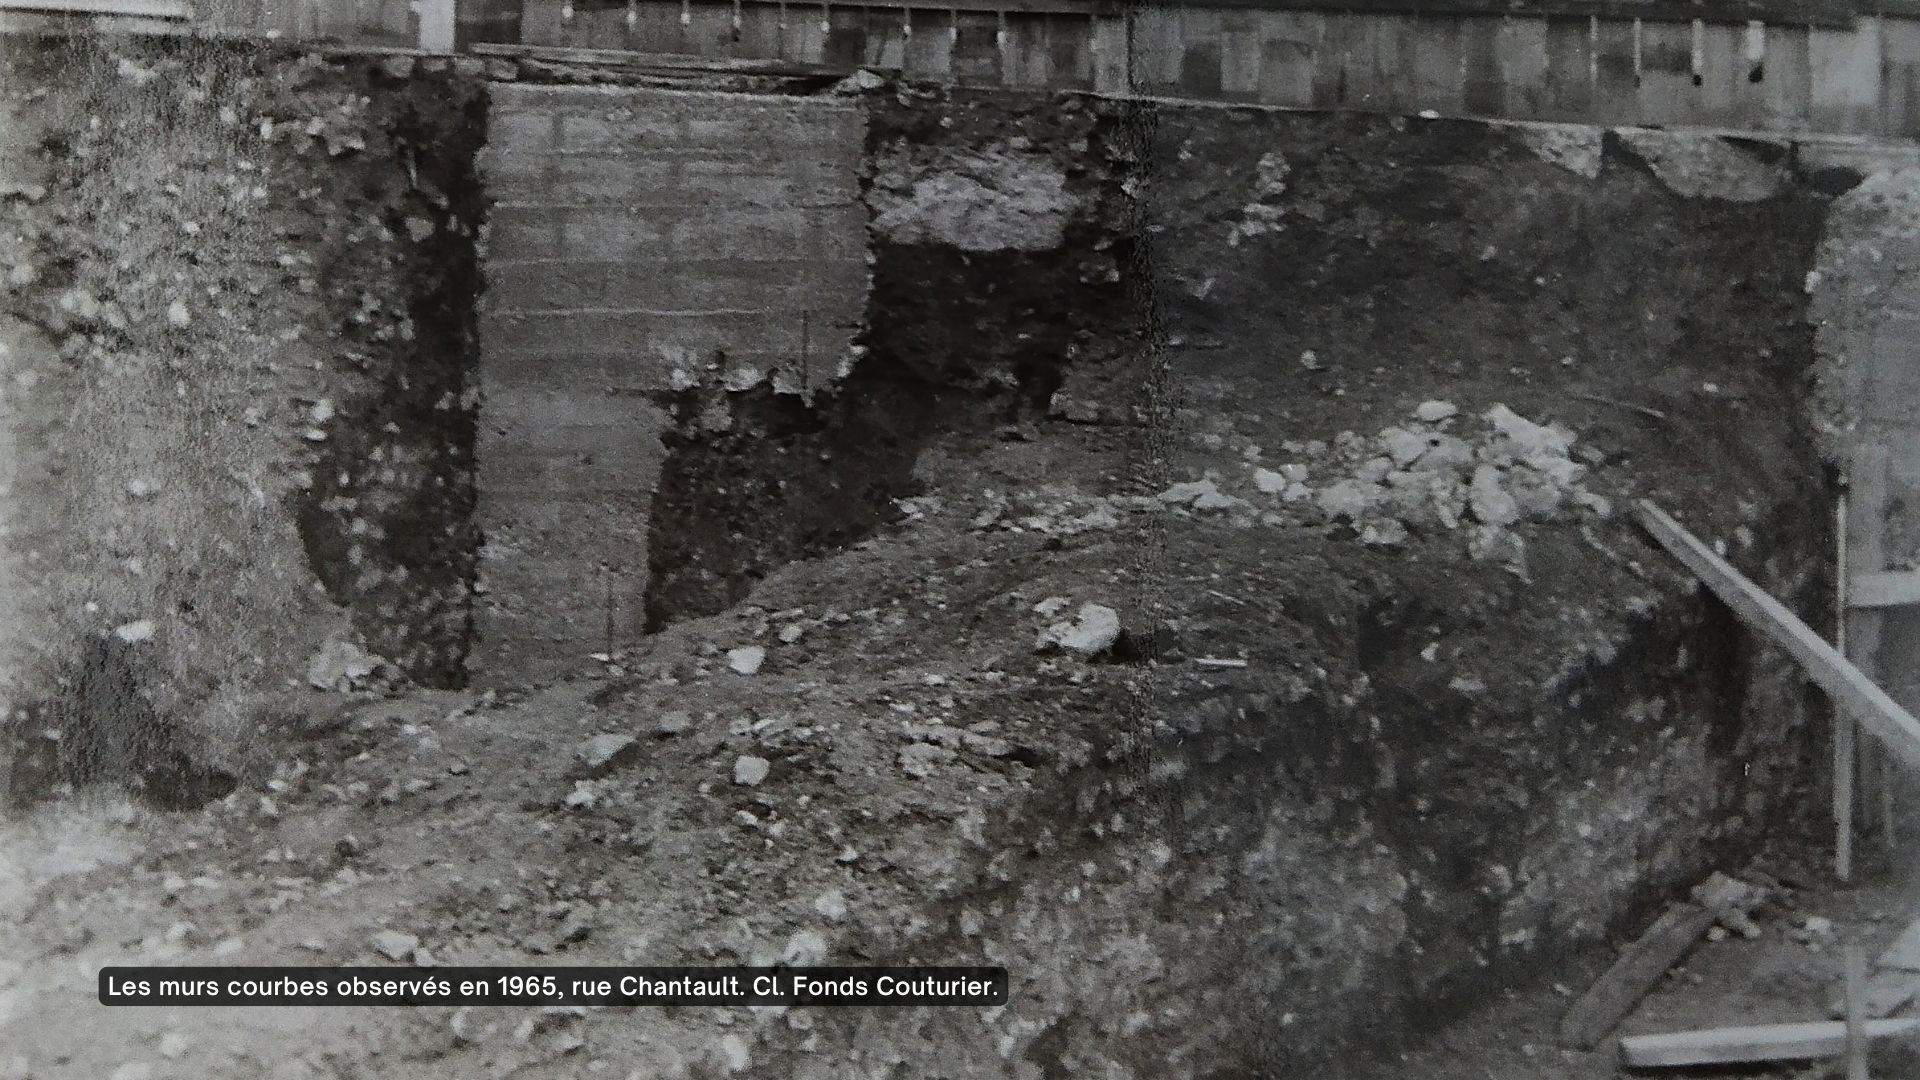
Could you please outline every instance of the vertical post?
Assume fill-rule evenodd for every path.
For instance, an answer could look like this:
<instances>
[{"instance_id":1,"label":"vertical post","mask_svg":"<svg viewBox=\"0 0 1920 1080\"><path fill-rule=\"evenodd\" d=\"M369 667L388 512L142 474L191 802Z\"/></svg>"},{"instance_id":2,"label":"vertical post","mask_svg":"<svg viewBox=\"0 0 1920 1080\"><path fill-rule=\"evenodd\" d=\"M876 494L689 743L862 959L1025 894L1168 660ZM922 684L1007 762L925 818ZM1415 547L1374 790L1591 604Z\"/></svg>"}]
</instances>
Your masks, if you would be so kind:
<instances>
[{"instance_id":1,"label":"vertical post","mask_svg":"<svg viewBox=\"0 0 1920 1080\"><path fill-rule=\"evenodd\" d=\"M1881 838L1885 849L1889 855L1898 855L1896 812L1896 786L1901 774L1885 754L1876 754L1876 760L1879 765L1878 788Z\"/></svg>"},{"instance_id":2,"label":"vertical post","mask_svg":"<svg viewBox=\"0 0 1920 1080\"><path fill-rule=\"evenodd\" d=\"M1835 831L1835 876L1844 883L1852 879L1852 862L1853 811L1856 750L1856 720L1836 702L1833 738L1833 811ZM1838 497L1836 519L1837 550L1836 569L1838 604L1836 649L1844 658L1846 654L1847 592L1847 533L1848 499L1844 488Z\"/></svg>"},{"instance_id":3,"label":"vertical post","mask_svg":"<svg viewBox=\"0 0 1920 1080\"><path fill-rule=\"evenodd\" d=\"M1870 1080L1866 1055L1867 1041L1864 1035L1863 995L1864 991L1864 959L1858 943L1850 941L1845 947L1846 1080Z\"/></svg>"},{"instance_id":4,"label":"vertical post","mask_svg":"<svg viewBox=\"0 0 1920 1080\"><path fill-rule=\"evenodd\" d=\"M455 52L456 0L418 0L419 23L418 48L424 53L444 55Z\"/></svg>"}]
</instances>

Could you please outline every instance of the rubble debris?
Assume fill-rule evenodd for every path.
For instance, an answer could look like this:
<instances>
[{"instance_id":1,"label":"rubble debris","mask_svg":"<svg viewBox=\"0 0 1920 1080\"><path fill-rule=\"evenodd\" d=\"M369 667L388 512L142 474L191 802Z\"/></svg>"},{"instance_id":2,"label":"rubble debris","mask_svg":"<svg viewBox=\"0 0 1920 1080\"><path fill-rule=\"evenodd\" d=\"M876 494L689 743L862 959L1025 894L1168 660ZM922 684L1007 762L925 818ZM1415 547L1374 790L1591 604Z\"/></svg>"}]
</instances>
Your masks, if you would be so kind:
<instances>
[{"instance_id":1,"label":"rubble debris","mask_svg":"<svg viewBox=\"0 0 1920 1080\"><path fill-rule=\"evenodd\" d=\"M816 913L830 921L838 921L845 918L849 910L843 894L838 890L830 890L819 895L813 902L813 908Z\"/></svg>"},{"instance_id":2,"label":"rubble debris","mask_svg":"<svg viewBox=\"0 0 1920 1080\"><path fill-rule=\"evenodd\" d=\"M1059 649L1087 658L1099 657L1112 649L1120 637L1122 625L1118 612L1108 606L1088 602L1080 607L1077 618L1072 622L1061 622L1053 624L1041 632L1035 650L1043 652Z\"/></svg>"},{"instance_id":3,"label":"rubble debris","mask_svg":"<svg viewBox=\"0 0 1920 1080\"><path fill-rule=\"evenodd\" d=\"M1751 913L1767 901L1770 892L1760 885L1737 879L1716 871L1704 882L1693 889L1692 894L1693 901L1710 910L1719 926L1748 939L1758 938L1763 932L1751 917Z\"/></svg>"},{"instance_id":4,"label":"rubble debris","mask_svg":"<svg viewBox=\"0 0 1920 1080\"><path fill-rule=\"evenodd\" d=\"M727 661L730 670L739 675L748 676L756 674L761 668L766 658L766 650L759 646L745 646L728 650Z\"/></svg>"},{"instance_id":5,"label":"rubble debris","mask_svg":"<svg viewBox=\"0 0 1920 1080\"><path fill-rule=\"evenodd\" d=\"M757 786L767 778L770 772L770 763L767 758L749 755L738 757L732 771L733 782L737 785L750 787Z\"/></svg>"},{"instance_id":6,"label":"rubble debris","mask_svg":"<svg viewBox=\"0 0 1920 1080\"><path fill-rule=\"evenodd\" d=\"M1834 934L1834 925L1832 920L1823 916L1807 915L1801 919L1799 925L1789 931L1788 937L1816 951L1833 941Z\"/></svg>"},{"instance_id":7,"label":"rubble debris","mask_svg":"<svg viewBox=\"0 0 1920 1080\"><path fill-rule=\"evenodd\" d=\"M368 942L376 951L395 963L408 961L420 946L420 939L412 934L391 930L382 930L371 935Z\"/></svg>"},{"instance_id":8,"label":"rubble debris","mask_svg":"<svg viewBox=\"0 0 1920 1080\"><path fill-rule=\"evenodd\" d=\"M1670 906L1564 1014L1558 1031L1561 1044L1571 1049L1590 1050L1609 1034L1654 984L1693 948L1717 921L1733 918L1733 911L1749 912L1766 898L1764 889L1738 887L1739 883L1717 873L1695 893L1707 903L1681 903Z\"/></svg>"},{"instance_id":9,"label":"rubble debris","mask_svg":"<svg viewBox=\"0 0 1920 1080\"><path fill-rule=\"evenodd\" d=\"M577 773L588 778L599 778L637 761L640 751L640 744L633 736L613 733L601 733L586 739L575 752Z\"/></svg>"},{"instance_id":10,"label":"rubble debris","mask_svg":"<svg viewBox=\"0 0 1920 1080\"><path fill-rule=\"evenodd\" d=\"M576 907L568 910L556 928L548 932L530 935L520 943L526 951L539 955L547 955L563 951L567 946L579 943L592 935L594 924L586 910Z\"/></svg>"},{"instance_id":11,"label":"rubble debris","mask_svg":"<svg viewBox=\"0 0 1920 1080\"><path fill-rule=\"evenodd\" d=\"M386 662L363 649L353 642L336 638L328 642L309 664L307 676L309 685L317 689L335 692L348 693L372 688L386 666Z\"/></svg>"},{"instance_id":12,"label":"rubble debris","mask_svg":"<svg viewBox=\"0 0 1920 1080\"><path fill-rule=\"evenodd\" d=\"M949 746L927 742L916 742L898 752L898 760L901 770L914 778L925 778L933 774L938 766L952 762L957 758L956 752Z\"/></svg>"}]
</instances>

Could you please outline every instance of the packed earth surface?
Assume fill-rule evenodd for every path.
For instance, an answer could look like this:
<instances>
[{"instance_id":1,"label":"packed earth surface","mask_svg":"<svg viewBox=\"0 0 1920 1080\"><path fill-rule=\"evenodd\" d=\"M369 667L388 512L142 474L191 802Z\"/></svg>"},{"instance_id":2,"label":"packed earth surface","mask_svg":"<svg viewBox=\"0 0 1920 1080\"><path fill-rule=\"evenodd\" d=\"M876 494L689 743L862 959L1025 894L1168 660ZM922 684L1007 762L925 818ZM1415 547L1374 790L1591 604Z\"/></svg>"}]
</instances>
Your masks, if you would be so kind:
<instances>
[{"instance_id":1,"label":"packed earth surface","mask_svg":"<svg viewBox=\"0 0 1920 1080\"><path fill-rule=\"evenodd\" d=\"M1811 398L1819 367L1806 296L1833 190L1754 148L1620 133L951 92L868 80L834 88L868 108L871 291L858 356L835 389L801 403L762 385L712 400L682 393L653 510L648 635L552 683L475 689L468 676L476 577L473 363L487 206L472 167L486 135L488 80L539 74L474 63L351 60L207 45L7 41L7 175L0 176L0 593L10 815L0 826L0 1077L1181 1077L1610 1077L1615 1051L1563 1052L1552 1035L1562 1008L1663 905L1719 868L1769 884L1756 938L1721 932L1645 1002L1626 1030L1824 1017L1842 939L1879 944L1911 916L1909 868L1872 865L1873 886L1838 891L1817 850L1825 703L1638 529L1637 500L1663 506L1823 630L1831 630L1830 495ZM103 965L990 963L1011 969L1012 1001L996 1009L104 1008L95 996Z\"/></svg>"}]
</instances>

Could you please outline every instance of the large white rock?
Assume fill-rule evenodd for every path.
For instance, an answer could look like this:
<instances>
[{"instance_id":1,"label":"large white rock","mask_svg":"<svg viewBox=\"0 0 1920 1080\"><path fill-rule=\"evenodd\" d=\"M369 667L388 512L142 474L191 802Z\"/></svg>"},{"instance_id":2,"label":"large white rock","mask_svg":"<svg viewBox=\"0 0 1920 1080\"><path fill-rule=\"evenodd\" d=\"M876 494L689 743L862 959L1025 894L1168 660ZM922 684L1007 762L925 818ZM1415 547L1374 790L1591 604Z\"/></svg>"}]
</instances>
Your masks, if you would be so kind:
<instances>
[{"instance_id":1,"label":"large white rock","mask_svg":"<svg viewBox=\"0 0 1920 1080\"><path fill-rule=\"evenodd\" d=\"M1519 520L1520 510L1516 500L1503 487L1501 470L1492 465L1482 465L1475 471L1470 489L1470 504L1476 519L1487 526L1498 528L1510 525Z\"/></svg>"},{"instance_id":2,"label":"large white rock","mask_svg":"<svg viewBox=\"0 0 1920 1080\"><path fill-rule=\"evenodd\" d=\"M1118 640L1122 627L1117 611L1104 605L1089 603L1082 605L1074 622L1057 623L1047 629L1042 636L1042 647L1054 646L1085 657L1099 656L1112 648Z\"/></svg>"}]
</instances>

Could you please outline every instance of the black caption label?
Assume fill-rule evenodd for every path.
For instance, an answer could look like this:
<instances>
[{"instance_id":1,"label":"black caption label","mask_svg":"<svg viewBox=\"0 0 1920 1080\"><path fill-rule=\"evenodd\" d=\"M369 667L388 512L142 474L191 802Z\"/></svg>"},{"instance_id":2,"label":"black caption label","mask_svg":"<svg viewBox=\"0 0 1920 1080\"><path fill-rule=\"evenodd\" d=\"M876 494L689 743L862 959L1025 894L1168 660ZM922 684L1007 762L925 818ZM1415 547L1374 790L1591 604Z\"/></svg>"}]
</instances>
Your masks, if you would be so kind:
<instances>
[{"instance_id":1,"label":"black caption label","mask_svg":"<svg viewBox=\"0 0 1920 1080\"><path fill-rule=\"evenodd\" d=\"M105 1005L253 1005L490 1005L875 1006L998 1006L1008 1003L1009 977L1005 967L840 968L587 967L107 967L99 975L99 1001Z\"/></svg>"}]
</instances>

